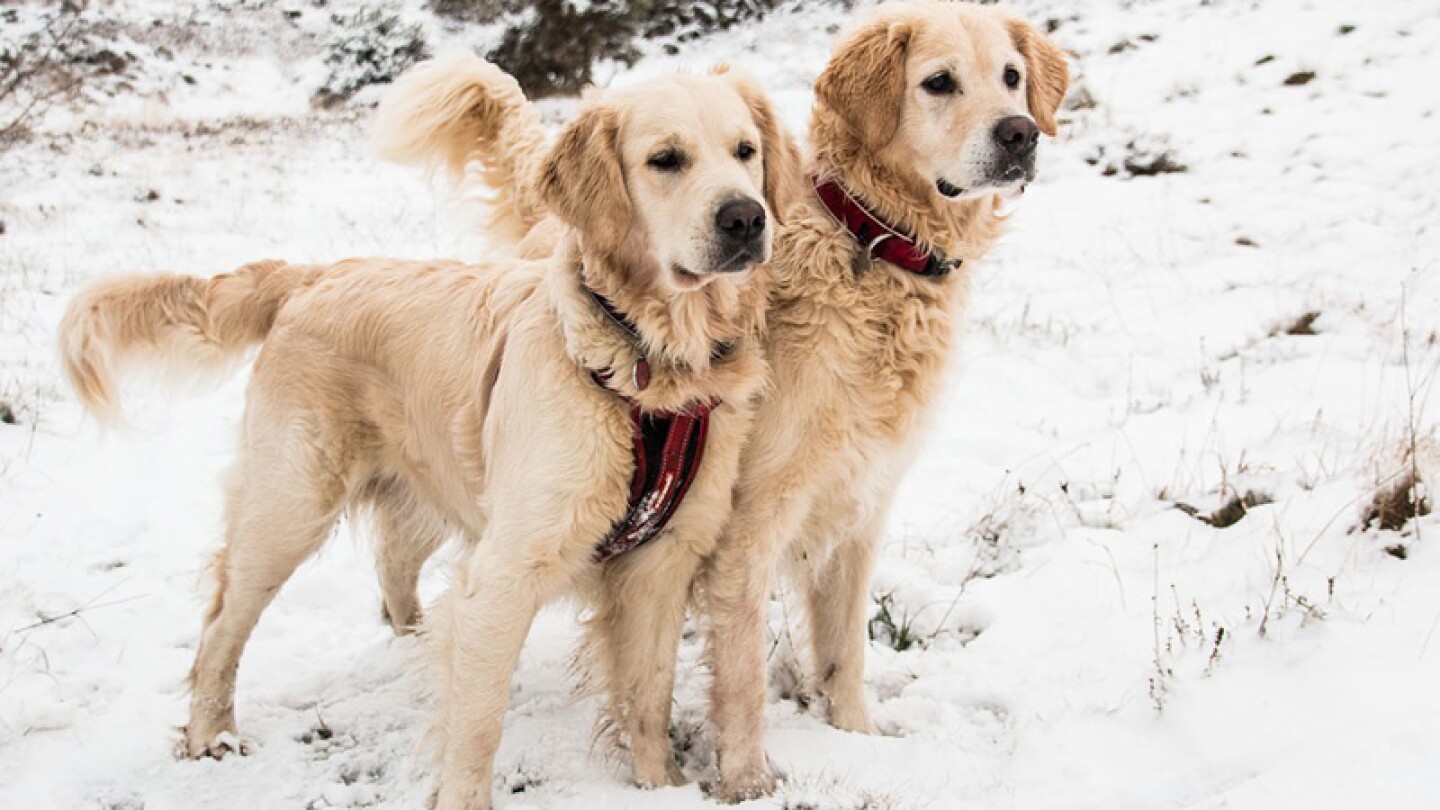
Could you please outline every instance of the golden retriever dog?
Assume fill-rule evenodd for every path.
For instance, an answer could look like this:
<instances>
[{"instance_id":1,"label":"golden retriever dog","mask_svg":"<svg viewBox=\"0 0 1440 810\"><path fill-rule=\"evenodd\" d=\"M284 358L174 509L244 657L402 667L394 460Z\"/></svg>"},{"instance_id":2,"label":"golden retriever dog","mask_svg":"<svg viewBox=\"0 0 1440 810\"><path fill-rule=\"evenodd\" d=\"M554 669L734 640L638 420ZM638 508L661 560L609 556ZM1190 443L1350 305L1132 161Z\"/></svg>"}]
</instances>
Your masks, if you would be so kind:
<instances>
[{"instance_id":1,"label":"golden retriever dog","mask_svg":"<svg viewBox=\"0 0 1440 810\"><path fill-rule=\"evenodd\" d=\"M718 799L735 802L767 794L776 782L764 750L766 605L777 570L797 584L807 607L814 685L837 729L874 733L864 694L864 660L870 579L890 501L915 452L959 335L973 267L1002 231L1001 204L1033 181L1039 134L1053 135L1070 76L1064 55L1027 22L1002 9L967 3L920 0L878 6L843 39L816 84L810 139L814 153L807 186L777 234L765 351L773 376L742 457L734 514L703 573L703 593L710 617L709 652L714 672L711 713L718 737ZM534 195L533 160L545 138L512 80L492 67L472 65L437 76L394 102L393 115L427 119L409 143L391 144L390 157L457 171L474 161L497 192L497 236L515 238L526 254L540 254L555 241L543 200Z\"/></svg>"},{"instance_id":2,"label":"golden retriever dog","mask_svg":"<svg viewBox=\"0 0 1440 810\"><path fill-rule=\"evenodd\" d=\"M543 261L506 260L482 264L355 259L324 267L262 262L210 279L183 276L128 276L95 282L72 301L59 332L64 369L83 401L97 414L115 411L114 364L129 357L158 359L183 370L216 365L260 343L248 389L240 452L229 485L224 544L215 565L219 586L208 612L191 677L192 701L183 745L190 756L221 755L235 743L234 688L241 652L259 616L296 567L322 545L343 509L365 506L374 512L385 616L402 633L419 617L415 591L419 567L452 532L470 542L448 590L423 622L440 678L438 809L490 808L492 768L517 657L539 607L568 592L589 598L593 661L608 692L607 713L625 736L638 784L657 787L682 781L667 738L676 651L693 580L729 514L741 447L765 372L760 341L776 212L783 209L776 180L794 159L766 99L748 81L732 76L679 76L594 98L536 160L536 198L564 224L559 250ZM695 475L662 535L602 564L626 516L654 505L636 497L642 423L702 424L709 426L685 437Z\"/></svg>"},{"instance_id":3,"label":"golden retriever dog","mask_svg":"<svg viewBox=\"0 0 1440 810\"><path fill-rule=\"evenodd\" d=\"M833 727L874 734L863 688L869 584L892 496L912 458L944 379L963 319L972 268L998 237L1002 223L999 206L1034 178L1038 135L1056 135L1056 115L1069 85L1065 56L1025 21L992 7L934 0L881 6L842 40L816 83L810 134L816 192L790 211L777 241L766 353L774 380L772 393L762 399L744 456L732 519L705 572L714 672L711 713L718 735L719 797L732 802L768 793L775 784L762 742L765 699L765 609L777 563L802 594L808 616L811 671ZM879 227L855 227L859 208Z\"/></svg>"}]
</instances>

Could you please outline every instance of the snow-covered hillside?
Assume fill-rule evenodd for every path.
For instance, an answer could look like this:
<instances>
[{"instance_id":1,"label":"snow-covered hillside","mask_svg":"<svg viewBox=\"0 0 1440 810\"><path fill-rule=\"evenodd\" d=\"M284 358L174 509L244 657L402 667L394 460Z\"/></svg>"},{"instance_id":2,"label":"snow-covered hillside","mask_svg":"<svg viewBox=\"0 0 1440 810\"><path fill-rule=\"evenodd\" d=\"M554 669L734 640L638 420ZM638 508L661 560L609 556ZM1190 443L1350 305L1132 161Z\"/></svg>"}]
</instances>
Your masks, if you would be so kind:
<instances>
[{"instance_id":1,"label":"snow-covered hillside","mask_svg":"<svg viewBox=\"0 0 1440 810\"><path fill-rule=\"evenodd\" d=\"M977 270L972 327L949 395L894 511L877 579L867 683L882 737L842 734L809 710L792 649L803 649L797 612L777 597L768 750L790 778L778 796L752 806L841 810L868 808L1440 808L1440 518L1405 520L1397 486L1440 479L1435 386L1440 354L1440 12L1434 0L1026 0L1018 6L1072 53L1078 81L1063 125L1002 247ZM263 257L315 261L362 255L483 257L487 247L454 199L416 174L376 162L367 149L367 90L352 104L318 111L329 20L357 4L228 0L194 4L123 0L105 5L117 51L135 66L97 83L82 108L53 110L35 136L0 150L0 808L422 807L433 782L422 744L431 711L412 642L384 629L365 528L347 525L266 612L240 669L237 716L251 756L190 763L173 757L206 587L203 570L220 537L219 477L232 454L245 374L192 394L139 385L126 390L132 429L103 433L84 418L57 375L52 334L68 296L93 277L159 270L211 274ZM572 608L552 608L537 623L520 666L496 770L500 808L699 808L711 806L697 783L713 774L698 637L684 642L674 735L692 785L647 793L626 785L626 770L591 748L592 701L571 699ZM807 5L602 75L605 81L725 60L756 73L798 129L842 9ZM414 2L400 14L426 31L433 49L475 44L493 32L444 27ZM29 25L32 4L0 4L0 29ZM435 560L422 588L428 598L444 587L444 560ZM166 42L144 33L155 19L177 34ZM555 121L569 105L546 102Z\"/></svg>"}]
</instances>

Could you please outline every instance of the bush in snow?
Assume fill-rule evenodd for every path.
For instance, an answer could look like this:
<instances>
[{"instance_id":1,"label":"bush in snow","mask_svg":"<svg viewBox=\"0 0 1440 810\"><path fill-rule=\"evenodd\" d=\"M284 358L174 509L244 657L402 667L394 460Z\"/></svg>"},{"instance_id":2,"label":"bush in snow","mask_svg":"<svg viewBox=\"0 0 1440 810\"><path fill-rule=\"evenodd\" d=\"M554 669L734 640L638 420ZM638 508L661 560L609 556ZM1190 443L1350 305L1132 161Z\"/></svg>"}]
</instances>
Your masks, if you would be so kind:
<instances>
[{"instance_id":1,"label":"bush in snow","mask_svg":"<svg viewBox=\"0 0 1440 810\"><path fill-rule=\"evenodd\" d=\"M464 22L489 23L496 21L503 14L520 12L527 4L518 0L430 0L428 7L438 15Z\"/></svg>"},{"instance_id":2,"label":"bush in snow","mask_svg":"<svg viewBox=\"0 0 1440 810\"><path fill-rule=\"evenodd\" d=\"M498 66L515 76L527 93L534 97L576 94L591 81L592 65L605 58L630 64L640 55L631 43L635 30L630 3L625 0L598 0L581 6L566 0L539 0L506 29L500 44L487 55Z\"/></svg>"},{"instance_id":3,"label":"bush in snow","mask_svg":"<svg viewBox=\"0 0 1440 810\"><path fill-rule=\"evenodd\" d=\"M665 38L674 42L685 41L759 17L774 9L781 0L707 0L703 2L680 2L674 0L431 0L430 6L436 13L463 21L487 23L507 19L501 43L487 55L491 60L516 77L528 94L537 97L578 93L590 81L594 64L608 59L630 65L640 56L639 41Z\"/></svg>"},{"instance_id":4,"label":"bush in snow","mask_svg":"<svg viewBox=\"0 0 1440 810\"><path fill-rule=\"evenodd\" d=\"M132 69L140 60L135 43L120 33L115 12L105 7L68 1L52 5L36 4L0 9L0 143L24 137L30 128L50 107L74 101L86 94L109 95L126 86L132 78Z\"/></svg>"},{"instance_id":5,"label":"bush in snow","mask_svg":"<svg viewBox=\"0 0 1440 810\"><path fill-rule=\"evenodd\" d=\"M762 17L778 5L778 0L710 0L706 2L668 2L662 1L647 3L650 7L646 13L642 33L645 38L660 37L672 37L681 42L718 30L725 30L741 22Z\"/></svg>"},{"instance_id":6,"label":"bush in snow","mask_svg":"<svg viewBox=\"0 0 1440 810\"><path fill-rule=\"evenodd\" d=\"M348 17L333 16L332 20L340 30L328 46L325 61L330 73L316 95L317 102L329 106L348 99L367 86L391 82L409 67L427 57L428 51L423 32L419 25L405 24L396 16L377 8L365 8Z\"/></svg>"}]
</instances>

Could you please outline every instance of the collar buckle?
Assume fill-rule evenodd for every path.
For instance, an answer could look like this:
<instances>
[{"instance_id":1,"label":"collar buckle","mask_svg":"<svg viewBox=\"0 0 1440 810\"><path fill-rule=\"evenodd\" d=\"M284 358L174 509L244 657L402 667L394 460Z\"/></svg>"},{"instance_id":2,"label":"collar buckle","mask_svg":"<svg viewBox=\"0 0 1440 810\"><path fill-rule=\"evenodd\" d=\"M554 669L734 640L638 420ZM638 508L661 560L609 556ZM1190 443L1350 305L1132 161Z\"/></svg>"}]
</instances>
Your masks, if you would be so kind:
<instances>
[{"instance_id":1,"label":"collar buckle","mask_svg":"<svg viewBox=\"0 0 1440 810\"><path fill-rule=\"evenodd\" d=\"M857 275L862 275L871 270L875 257L875 250L885 241L892 238L893 234L883 233L864 246L863 250L857 251L854 260L854 269Z\"/></svg>"}]
</instances>

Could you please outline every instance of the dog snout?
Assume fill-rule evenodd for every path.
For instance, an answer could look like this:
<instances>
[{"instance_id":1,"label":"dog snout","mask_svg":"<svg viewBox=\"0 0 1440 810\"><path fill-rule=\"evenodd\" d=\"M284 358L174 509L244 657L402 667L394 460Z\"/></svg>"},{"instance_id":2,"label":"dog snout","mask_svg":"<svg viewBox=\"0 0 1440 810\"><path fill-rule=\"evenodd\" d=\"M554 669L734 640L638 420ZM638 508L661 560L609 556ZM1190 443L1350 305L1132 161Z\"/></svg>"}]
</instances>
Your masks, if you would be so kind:
<instances>
[{"instance_id":1,"label":"dog snout","mask_svg":"<svg viewBox=\"0 0 1440 810\"><path fill-rule=\"evenodd\" d=\"M766 225L766 214L762 205L755 200L747 198L739 198L730 200L721 205L716 216L716 227L725 240L736 246L747 246L762 238Z\"/></svg>"},{"instance_id":2,"label":"dog snout","mask_svg":"<svg viewBox=\"0 0 1440 810\"><path fill-rule=\"evenodd\" d=\"M1038 144L1039 132L1037 124L1028 116L1018 115L1007 117L999 121L993 131L993 139L1006 153L1015 158L1023 158L1034 152Z\"/></svg>"}]
</instances>

